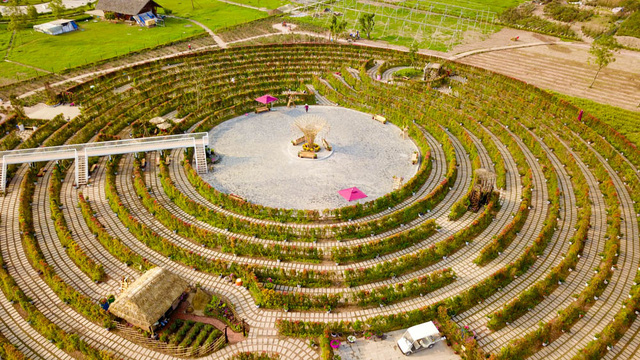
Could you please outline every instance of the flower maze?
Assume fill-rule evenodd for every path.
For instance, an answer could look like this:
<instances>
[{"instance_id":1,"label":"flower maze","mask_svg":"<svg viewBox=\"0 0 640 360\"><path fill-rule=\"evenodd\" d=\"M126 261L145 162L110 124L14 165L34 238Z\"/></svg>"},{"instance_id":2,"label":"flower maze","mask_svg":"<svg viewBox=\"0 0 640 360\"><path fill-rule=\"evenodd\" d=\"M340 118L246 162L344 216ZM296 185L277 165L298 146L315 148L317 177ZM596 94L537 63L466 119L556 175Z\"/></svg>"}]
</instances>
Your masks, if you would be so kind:
<instances>
[{"instance_id":1,"label":"flower maze","mask_svg":"<svg viewBox=\"0 0 640 360\"><path fill-rule=\"evenodd\" d=\"M192 148L88 159L93 169L88 185L74 186L74 165L67 161L8 166L6 192L0 199L0 357L8 359L163 359L188 357L218 359L332 359L334 350L354 335L358 340L434 320L450 346L465 359L640 359L640 230L640 150L616 131L588 114L579 119L577 108L551 94L520 81L463 64L446 62L448 92L421 80L389 81L389 69L401 69L416 61L403 52L359 46L301 43L236 47L203 51L138 65L73 85L61 94L82 107L82 115L68 122L61 117L39 125L26 141L19 140L14 130L20 119L10 118L1 126L0 150L8 150L190 132L207 132L223 122L254 111L256 97L296 89L303 93L298 104L330 104L380 116L407 132L421 153L416 175L391 193L359 204L324 210L292 210L251 203L217 190L197 175ZM173 323L157 341L101 308L107 296L120 294L123 278L136 279L152 267L161 267L214 296L215 304L210 305L206 324L186 318ZM478 212L467 211L477 169L494 171L497 185ZM158 117L172 118L161 131L151 120ZM417 69L435 60L418 56ZM224 342L224 325L229 325L230 344Z\"/></svg>"}]
</instances>

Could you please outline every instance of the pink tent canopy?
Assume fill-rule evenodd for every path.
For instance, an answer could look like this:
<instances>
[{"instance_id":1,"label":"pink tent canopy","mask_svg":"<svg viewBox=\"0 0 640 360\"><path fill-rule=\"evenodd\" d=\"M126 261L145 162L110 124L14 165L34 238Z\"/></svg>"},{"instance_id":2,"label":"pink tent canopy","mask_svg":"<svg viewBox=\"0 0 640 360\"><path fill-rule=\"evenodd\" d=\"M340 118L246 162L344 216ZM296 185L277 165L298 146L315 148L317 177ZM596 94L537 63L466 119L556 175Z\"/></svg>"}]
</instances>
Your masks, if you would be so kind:
<instances>
[{"instance_id":1,"label":"pink tent canopy","mask_svg":"<svg viewBox=\"0 0 640 360\"><path fill-rule=\"evenodd\" d=\"M257 101L265 105L278 100L278 99L272 96L267 94L255 99Z\"/></svg>"},{"instance_id":2,"label":"pink tent canopy","mask_svg":"<svg viewBox=\"0 0 640 360\"><path fill-rule=\"evenodd\" d=\"M348 201L352 201L360 199L365 198L368 196L365 194L360 190L356 187L351 187L353 188L349 188L341 190L338 193L344 198Z\"/></svg>"}]
</instances>

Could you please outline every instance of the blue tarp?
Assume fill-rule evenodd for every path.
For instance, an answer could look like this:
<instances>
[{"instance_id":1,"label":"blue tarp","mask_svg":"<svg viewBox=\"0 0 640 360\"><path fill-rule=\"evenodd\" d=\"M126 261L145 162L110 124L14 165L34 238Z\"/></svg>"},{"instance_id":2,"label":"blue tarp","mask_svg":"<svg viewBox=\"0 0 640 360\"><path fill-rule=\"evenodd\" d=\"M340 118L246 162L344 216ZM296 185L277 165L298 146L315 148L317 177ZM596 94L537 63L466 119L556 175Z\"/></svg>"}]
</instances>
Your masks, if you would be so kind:
<instances>
[{"instance_id":1,"label":"blue tarp","mask_svg":"<svg viewBox=\"0 0 640 360\"><path fill-rule=\"evenodd\" d=\"M133 17L137 23L141 26L146 26L146 20L153 19L157 19L157 17L151 12L146 12L148 13L144 13L133 16Z\"/></svg>"}]
</instances>

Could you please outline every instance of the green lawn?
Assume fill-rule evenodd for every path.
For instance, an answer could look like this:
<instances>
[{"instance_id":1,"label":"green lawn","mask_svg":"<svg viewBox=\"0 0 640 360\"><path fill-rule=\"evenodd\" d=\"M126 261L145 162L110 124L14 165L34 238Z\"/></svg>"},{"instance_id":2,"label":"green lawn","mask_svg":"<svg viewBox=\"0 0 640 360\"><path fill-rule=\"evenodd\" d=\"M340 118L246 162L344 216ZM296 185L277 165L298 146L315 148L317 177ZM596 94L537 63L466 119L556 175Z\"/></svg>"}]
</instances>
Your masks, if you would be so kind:
<instances>
[{"instance_id":1,"label":"green lawn","mask_svg":"<svg viewBox=\"0 0 640 360\"><path fill-rule=\"evenodd\" d=\"M486 10L499 13L509 8L514 7L526 1L524 0L437 0L433 2L433 6L441 9L445 5L449 5L471 9L478 10ZM415 4L415 0L409 0L401 3L404 5L409 6ZM429 6L428 2L421 1L420 3L425 4L422 6Z\"/></svg>"},{"instance_id":2,"label":"green lawn","mask_svg":"<svg viewBox=\"0 0 640 360\"><path fill-rule=\"evenodd\" d=\"M284 5L291 3L290 1L282 0L229 0L235 3L249 5L254 7L270 9L275 9Z\"/></svg>"},{"instance_id":3,"label":"green lawn","mask_svg":"<svg viewBox=\"0 0 640 360\"><path fill-rule=\"evenodd\" d=\"M4 61L0 61L0 86L8 84L13 82L27 79L32 78L37 76L36 70L31 68L11 63ZM40 73L41 75L44 73Z\"/></svg>"},{"instance_id":4,"label":"green lawn","mask_svg":"<svg viewBox=\"0 0 640 360\"><path fill-rule=\"evenodd\" d=\"M640 147L640 112L635 112L618 108L613 106L601 104L587 99L572 97L565 95L554 93L557 96L570 102L587 113L592 115L604 122L626 137L632 142Z\"/></svg>"},{"instance_id":5,"label":"green lawn","mask_svg":"<svg viewBox=\"0 0 640 360\"><path fill-rule=\"evenodd\" d=\"M67 68L75 67L124 54L133 51L151 47L177 40L203 31L201 28L185 20L167 19L165 27L149 28L104 22L82 22L78 24L82 30L56 36L46 35L30 30L23 31L18 35L9 55L10 60L34 66L49 71L57 72Z\"/></svg>"},{"instance_id":6,"label":"green lawn","mask_svg":"<svg viewBox=\"0 0 640 360\"><path fill-rule=\"evenodd\" d=\"M200 22L214 31L221 28L269 16L266 12L255 10L213 0L194 0L195 10L192 6L192 0L162 0L157 2L173 11L173 15L186 18L190 18ZM265 0L268 1L277 1L275 0Z\"/></svg>"}]
</instances>

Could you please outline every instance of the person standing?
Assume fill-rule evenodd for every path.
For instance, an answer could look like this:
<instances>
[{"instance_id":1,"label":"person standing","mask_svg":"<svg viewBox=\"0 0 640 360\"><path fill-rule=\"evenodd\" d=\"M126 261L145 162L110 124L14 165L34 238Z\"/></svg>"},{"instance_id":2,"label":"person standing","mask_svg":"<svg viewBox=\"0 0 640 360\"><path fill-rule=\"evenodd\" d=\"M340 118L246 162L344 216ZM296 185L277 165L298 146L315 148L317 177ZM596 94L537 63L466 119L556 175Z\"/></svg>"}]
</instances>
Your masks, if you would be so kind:
<instances>
[{"instance_id":1,"label":"person standing","mask_svg":"<svg viewBox=\"0 0 640 360\"><path fill-rule=\"evenodd\" d=\"M305 112L308 113L309 107L309 105L307 104L305 104Z\"/></svg>"}]
</instances>

